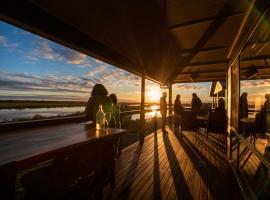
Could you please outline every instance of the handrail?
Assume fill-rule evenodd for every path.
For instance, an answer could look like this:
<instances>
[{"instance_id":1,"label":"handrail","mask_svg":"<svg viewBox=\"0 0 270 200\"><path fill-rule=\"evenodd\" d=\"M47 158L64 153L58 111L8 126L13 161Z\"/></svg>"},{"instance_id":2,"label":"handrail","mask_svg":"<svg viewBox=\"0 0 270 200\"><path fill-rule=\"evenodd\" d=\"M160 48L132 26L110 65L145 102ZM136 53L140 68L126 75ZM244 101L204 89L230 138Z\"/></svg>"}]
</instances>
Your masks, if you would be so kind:
<instances>
[{"instance_id":1,"label":"handrail","mask_svg":"<svg viewBox=\"0 0 270 200\"><path fill-rule=\"evenodd\" d=\"M136 114L140 114L141 111L139 110L132 110L130 111L126 111L120 112L120 116L127 116ZM144 111L146 112L145 113L151 112L154 110L148 109Z\"/></svg>"},{"instance_id":2,"label":"handrail","mask_svg":"<svg viewBox=\"0 0 270 200\"><path fill-rule=\"evenodd\" d=\"M83 115L62 117L48 118L49 119L30 120L26 121L12 122L0 123L0 127L1 131L7 131L21 129L38 127L43 126L55 125L58 124L76 122L81 122L86 120L86 118L84 114ZM130 111L126 111L120 112L120 116L127 116L131 115L138 114L142 111L138 110L132 110ZM148 109L144 111L147 113L153 111L149 109Z\"/></svg>"},{"instance_id":3,"label":"handrail","mask_svg":"<svg viewBox=\"0 0 270 200\"><path fill-rule=\"evenodd\" d=\"M234 127L230 127L230 129L245 146L253 153L254 153L257 158L270 170L270 162L264 158L260 152L253 147L254 146L250 144L242 135L238 134L235 128Z\"/></svg>"}]
</instances>

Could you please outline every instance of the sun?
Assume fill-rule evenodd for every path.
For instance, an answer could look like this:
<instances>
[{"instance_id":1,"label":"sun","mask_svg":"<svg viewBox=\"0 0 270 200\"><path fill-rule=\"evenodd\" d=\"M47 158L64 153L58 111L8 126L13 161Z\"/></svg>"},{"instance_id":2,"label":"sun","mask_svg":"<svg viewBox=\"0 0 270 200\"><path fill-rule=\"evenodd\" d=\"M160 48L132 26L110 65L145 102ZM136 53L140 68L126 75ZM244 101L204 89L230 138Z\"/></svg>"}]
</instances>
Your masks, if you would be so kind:
<instances>
[{"instance_id":1,"label":"sun","mask_svg":"<svg viewBox=\"0 0 270 200\"><path fill-rule=\"evenodd\" d=\"M154 89L148 92L148 96L149 96L151 101L158 101L160 97L160 92L161 91Z\"/></svg>"}]
</instances>

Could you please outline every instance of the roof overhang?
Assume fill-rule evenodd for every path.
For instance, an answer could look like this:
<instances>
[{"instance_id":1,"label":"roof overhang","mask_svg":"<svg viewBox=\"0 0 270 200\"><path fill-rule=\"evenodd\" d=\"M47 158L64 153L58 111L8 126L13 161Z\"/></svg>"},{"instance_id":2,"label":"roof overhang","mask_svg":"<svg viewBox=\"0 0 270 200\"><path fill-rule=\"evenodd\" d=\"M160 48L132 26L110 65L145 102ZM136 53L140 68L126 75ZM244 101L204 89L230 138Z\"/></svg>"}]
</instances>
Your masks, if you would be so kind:
<instances>
[{"instance_id":1,"label":"roof overhang","mask_svg":"<svg viewBox=\"0 0 270 200\"><path fill-rule=\"evenodd\" d=\"M136 0L116 1L112 0L104 1L98 0L86 1L82 0L72 1L59 0L55 1L41 0L10 0L1 2L0 9L0 18L5 21L81 52L138 75L144 74L147 78L161 84L183 82L194 82L225 80L227 67L240 53L244 48L250 34L262 17L266 15L269 5L266 0L259 0L250 2L239 0L222 0L218 1L202 0L189 2L176 0L161 1L157 0ZM193 73L200 75L194 80L189 79ZM255 9L262 12L254 16Z\"/></svg>"}]
</instances>

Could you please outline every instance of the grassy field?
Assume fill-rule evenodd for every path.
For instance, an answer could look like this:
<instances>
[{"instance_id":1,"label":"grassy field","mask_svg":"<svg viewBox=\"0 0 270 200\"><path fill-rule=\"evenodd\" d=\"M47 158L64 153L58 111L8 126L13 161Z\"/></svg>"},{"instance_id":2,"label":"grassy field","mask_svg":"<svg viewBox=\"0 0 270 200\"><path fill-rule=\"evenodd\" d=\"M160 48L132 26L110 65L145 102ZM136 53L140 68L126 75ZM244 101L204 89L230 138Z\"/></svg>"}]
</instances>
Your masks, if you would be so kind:
<instances>
[{"instance_id":1,"label":"grassy field","mask_svg":"<svg viewBox=\"0 0 270 200\"><path fill-rule=\"evenodd\" d=\"M64 101L42 101L16 100L0 100L0 109L4 109L15 108L19 109L30 108L41 108L60 107L67 107L82 106L86 106L86 103L88 102Z\"/></svg>"}]
</instances>

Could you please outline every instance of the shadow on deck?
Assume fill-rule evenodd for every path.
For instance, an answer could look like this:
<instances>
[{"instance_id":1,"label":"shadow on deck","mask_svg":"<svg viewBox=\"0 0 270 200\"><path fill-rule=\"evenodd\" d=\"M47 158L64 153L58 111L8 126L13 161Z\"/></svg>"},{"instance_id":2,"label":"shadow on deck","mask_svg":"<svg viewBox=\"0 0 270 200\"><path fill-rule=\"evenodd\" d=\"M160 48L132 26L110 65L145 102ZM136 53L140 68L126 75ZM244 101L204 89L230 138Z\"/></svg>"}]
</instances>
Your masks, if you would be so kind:
<instances>
[{"instance_id":1,"label":"shadow on deck","mask_svg":"<svg viewBox=\"0 0 270 200\"><path fill-rule=\"evenodd\" d=\"M240 191L229 164L225 157L225 135L209 133L208 139L203 135L198 135L197 140L194 132L185 132L181 135L177 136L168 128L168 134L163 134L159 131L146 137L143 143L138 142L124 149L120 158L116 163L116 185L115 189L105 196L109 199L229 199L242 199Z\"/></svg>"}]
</instances>

